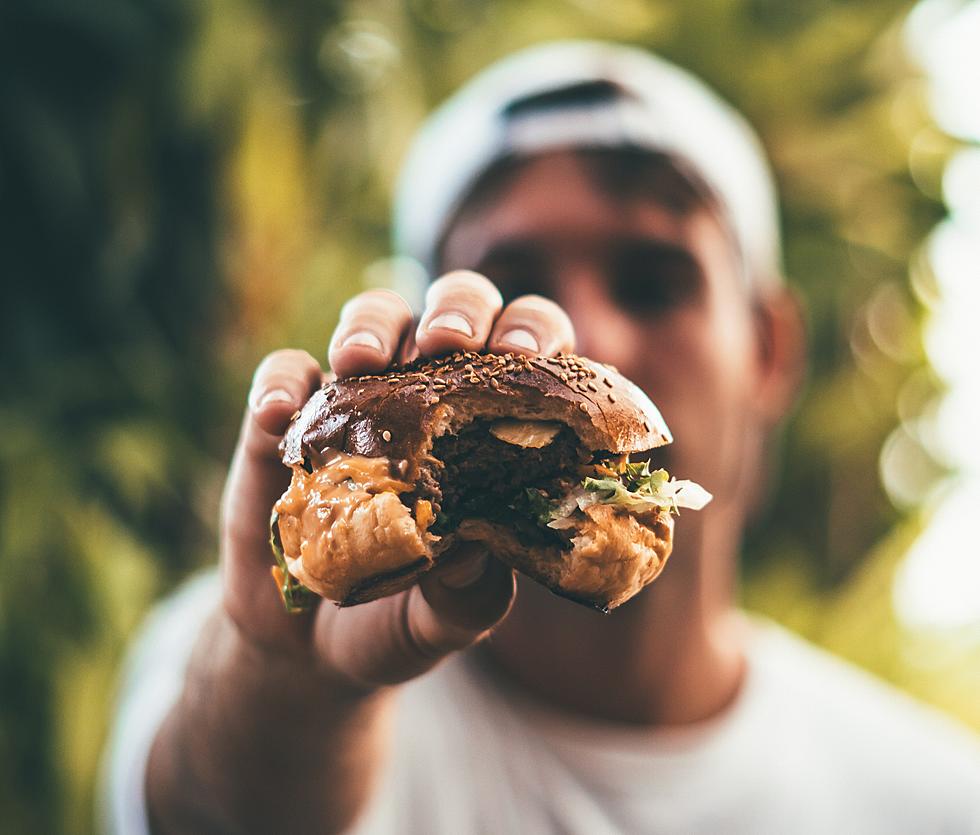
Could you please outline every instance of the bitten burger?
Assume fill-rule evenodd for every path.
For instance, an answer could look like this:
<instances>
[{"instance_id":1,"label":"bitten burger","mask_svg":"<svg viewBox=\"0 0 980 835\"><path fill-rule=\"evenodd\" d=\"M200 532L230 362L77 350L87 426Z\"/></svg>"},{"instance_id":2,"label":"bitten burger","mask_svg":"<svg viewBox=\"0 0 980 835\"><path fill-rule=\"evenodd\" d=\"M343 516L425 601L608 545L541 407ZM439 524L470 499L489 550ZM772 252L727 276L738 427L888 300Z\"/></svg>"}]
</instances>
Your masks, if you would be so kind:
<instances>
[{"instance_id":1,"label":"bitten burger","mask_svg":"<svg viewBox=\"0 0 980 835\"><path fill-rule=\"evenodd\" d=\"M319 595L347 607L407 589L458 540L485 542L491 554L563 596L606 612L626 601L658 576L671 552L674 513L681 507L700 509L712 497L694 482L673 480L663 469L651 470L643 454L672 441L669 429L651 399L613 368L579 356L533 357L458 352L446 357L415 362L382 374L343 378L326 383L293 418L280 447L282 462L292 469L292 483L274 507L272 518L273 573L288 609L303 609Z\"/></svg>"}]
</instances>

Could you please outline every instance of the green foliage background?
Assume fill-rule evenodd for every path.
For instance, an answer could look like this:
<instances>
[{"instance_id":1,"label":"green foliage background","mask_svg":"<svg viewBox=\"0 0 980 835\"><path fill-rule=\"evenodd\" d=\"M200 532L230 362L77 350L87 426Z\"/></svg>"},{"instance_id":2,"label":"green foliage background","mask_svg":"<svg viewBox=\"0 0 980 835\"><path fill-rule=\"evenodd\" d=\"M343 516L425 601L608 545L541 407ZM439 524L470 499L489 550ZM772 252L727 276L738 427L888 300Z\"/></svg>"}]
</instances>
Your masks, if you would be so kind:
<instances>
[{"instance_id":1,"label":"green foliage background","mask_svg":"<svg viewBox=\"0 0 980 835\"><path fill-rule=\"evenodd\" d=\"M750 116L771 153L783 191L788 272L807 300L813 356L809 389L787 433L780 489L747 545L744 601L980 728L978 645L954 635L912 633L896 624L889 595L894 566L923 523L914 505L896 510L879 484L878 461L885 438L919 413L939 389L920 347L921 306L912 290L930 285L917 248L942 213L937 182L951 143L928 122L921 83L903 55L898 27L909 4L895 0L699 0L687 3L616 0L423 0L340 2L290 0L12 0L0 7L0 346L4 360L0 408L0 830L13 833L91 831L97 762L107 726L117 666L128 636L148 606L195 567L213 562L218 498L251 369L265 351L287 343L321 355L341 301L386 273L388 197L401 153L422 116L475 70L516 48L555 37L596 37L645 44L703 76Z\"/></svg>"}]
</instances>

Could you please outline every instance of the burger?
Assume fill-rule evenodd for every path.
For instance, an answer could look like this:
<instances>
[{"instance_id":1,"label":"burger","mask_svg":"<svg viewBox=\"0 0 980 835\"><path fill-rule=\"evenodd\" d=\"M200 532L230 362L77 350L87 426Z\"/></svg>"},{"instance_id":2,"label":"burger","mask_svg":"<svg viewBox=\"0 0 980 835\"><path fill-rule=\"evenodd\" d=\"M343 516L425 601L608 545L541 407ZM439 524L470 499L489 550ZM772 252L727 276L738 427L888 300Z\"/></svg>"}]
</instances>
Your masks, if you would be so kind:
<instances>
[{"instance_id":1,"label":"burger","mask_svg":"<svg viewBox=\"0 0 980 835\"><path fill-rule=\"evenodd\" d=\"M647 395L613 368L570 353L547 358L460 352L399 367L387 373L336 379L325 384L293 417L280 446L281 460L293 471L290 485L272 510L271 541L276 563L272 571L288 610L304 609L319 596L348 607L407 589L459 541L484 542L494 556L562 596L606 612L628 600L660 574L672 549L673 517L681 507L700 509L711 497L694 482L673 480L663 469L650 469L649 451L673 441L667 425Z\"/></svg>"}]
</instances>

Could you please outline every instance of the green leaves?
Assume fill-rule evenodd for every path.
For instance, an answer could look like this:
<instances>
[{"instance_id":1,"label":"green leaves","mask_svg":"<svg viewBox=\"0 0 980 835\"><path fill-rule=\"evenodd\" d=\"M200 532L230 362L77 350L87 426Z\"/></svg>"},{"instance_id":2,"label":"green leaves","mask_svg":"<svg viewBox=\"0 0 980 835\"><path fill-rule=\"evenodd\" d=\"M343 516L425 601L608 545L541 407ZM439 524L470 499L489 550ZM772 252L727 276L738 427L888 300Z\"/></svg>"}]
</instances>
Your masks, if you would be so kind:
<instances>
[{"instance_id":1,"label":"green leaves","mask_svg":"<svg viewBox=\"0 0 980 835\"><path fill-rule=\"evenodd\" d=\"M619 472L619 477L607 476L602 478L586 477L582 483L584 489L597 494L601 503L618 505L636 509L655 505L676 512L677 508L671 491L665 489L669 486L670 477L665 469L650 470L648 461L632 463L627 460L622 463L603 462L602 469Z\"/></svg>"},{"instance_id":2,"label":"green leaves","mask_svg":"<svg viewBox=\"0 0 980 835\"><path fill-rule=\"evenodd\" d=\"M555 503L549 499L541 490L534 488L524 488L517 496L510 506L516 511L528 517L541 526L546 526L553 518Z\"/></svg>"},{"instance_id":3,"label":"green leaves","mask_svg":"<svg viewBox=\"0 0 980 835\"><path fill-rule=\"evenodd\" d=\"M622 467L622 478L628 490L643 494L655 495L669 480L669 473L664 469L650 470L648 461L633 463L626 461Z\"/></svg>"},{"instance_id":4,"label":"green leaves","mask_svg":"<svg viewBox=\"0 0 980 835\"><path fill-rule=\"evenodd\" d=\"M627 460L618 465L607 461L600 465L600 470L619 472L619 477L609 475L602 478L586 477L581 484L599 503L615 505L637 511L649 510L656 507L678 513L680 506L699 510L712 499L711 495L700 486L691 481L672 479L665 469L650 470L648 462L631 463ZM580 501L578 506L582 507L584 503Z\"/></svg>"},{"instance_id":5,"label":"green leaves","mask_svg":"<svg viewBox=\"0 0 980 835\"><path fill-rule=\"evenodd\" d=\"M274 510L270 520L270 545L277 564L272 568L272 572L287 612L294 614L310 610L319 598L289 573L282 546L278 525L279 514Z\"/></svg>"}]
</instances>

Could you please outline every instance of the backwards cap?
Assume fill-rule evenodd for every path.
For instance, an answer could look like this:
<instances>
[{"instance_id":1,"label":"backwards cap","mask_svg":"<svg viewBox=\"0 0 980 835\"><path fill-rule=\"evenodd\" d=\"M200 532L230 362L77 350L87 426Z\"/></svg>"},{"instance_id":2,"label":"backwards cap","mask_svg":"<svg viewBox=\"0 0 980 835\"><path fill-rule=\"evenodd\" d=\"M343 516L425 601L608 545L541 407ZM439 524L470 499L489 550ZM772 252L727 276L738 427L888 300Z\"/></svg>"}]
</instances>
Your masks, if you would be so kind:
<instances>
[{"instance_id":1,"label":"backwards cap","mask_svg":"<svg viewBox=\"0 0 980 835\"><path fill-rule=\"evenodd\" d=\"M717 198L741 252L746 278L756 289L779 282L782 273L776 193L760 142L745 120L694 76L638 48L588 41L560 41L533 47L509 56L477 75L435 111L420 129L408 153L396 191L394 211L395 251L418 260L432 276L437 270L437 248L448 225L479 177L499 159L561 149L635 147L666 155L703 182Z\"/></svg>"}]
</instances>

